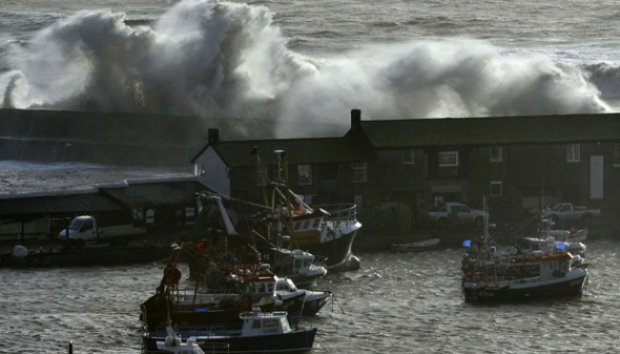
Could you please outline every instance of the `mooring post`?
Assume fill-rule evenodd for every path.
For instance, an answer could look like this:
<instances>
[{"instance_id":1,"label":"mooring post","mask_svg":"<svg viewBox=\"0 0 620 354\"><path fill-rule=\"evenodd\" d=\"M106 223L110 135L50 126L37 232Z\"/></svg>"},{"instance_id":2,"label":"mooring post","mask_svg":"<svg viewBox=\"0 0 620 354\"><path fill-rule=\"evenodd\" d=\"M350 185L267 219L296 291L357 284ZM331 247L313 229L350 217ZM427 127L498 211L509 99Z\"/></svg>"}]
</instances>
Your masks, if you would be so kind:
<instances>
[{"instance_id":1,"label":"mooring post","mask_svg":"<svg viewBox=\"0 0 620 354\"><path fill-rule=\"evenodd\" d=\"M71 341L70 341L67 346L67 353L69 354L73 354L73 345Z\"/></svg>"}]
</instances>

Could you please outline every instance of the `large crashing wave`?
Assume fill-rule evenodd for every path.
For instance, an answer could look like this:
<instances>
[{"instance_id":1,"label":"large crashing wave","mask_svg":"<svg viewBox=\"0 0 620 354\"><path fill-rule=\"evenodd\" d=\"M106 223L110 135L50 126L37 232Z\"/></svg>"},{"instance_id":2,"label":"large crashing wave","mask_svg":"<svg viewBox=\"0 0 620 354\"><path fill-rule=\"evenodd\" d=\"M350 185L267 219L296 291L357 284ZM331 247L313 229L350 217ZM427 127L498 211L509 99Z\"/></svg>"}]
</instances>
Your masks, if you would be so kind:
<instances>
[{"instance_id":1,"label":"large crashing wave","mask_svg":"<svg viewBox=\"0 0 620 354\"><path fill-rule=\"evenodd\" d=\"M0 76L2 107L137 112L191 115L206 117L257 118L305 124L307 134L339 134L348 128L348 113L351 108L362 108L365 118L380 119L487 116L605 112L610 110L595 85L589 80L592 70L583 70L579 66L557 63L548 58L503 55L500 49L482 41L452 39L383 45L378 44L330 57L305 57L288 49L286 39L272 22L272 14L266 7L210 0L185 0L173 7L152 26L131 27L124 23L124 15L105 11L84 11L43 30L18 50L4 50L0 55L11 53L12 57L1 59L6 70ZM334 130L330 122L338 122L343 128ZM283 127L278 135L289 134Z\"/></svg>"}]
</instances>

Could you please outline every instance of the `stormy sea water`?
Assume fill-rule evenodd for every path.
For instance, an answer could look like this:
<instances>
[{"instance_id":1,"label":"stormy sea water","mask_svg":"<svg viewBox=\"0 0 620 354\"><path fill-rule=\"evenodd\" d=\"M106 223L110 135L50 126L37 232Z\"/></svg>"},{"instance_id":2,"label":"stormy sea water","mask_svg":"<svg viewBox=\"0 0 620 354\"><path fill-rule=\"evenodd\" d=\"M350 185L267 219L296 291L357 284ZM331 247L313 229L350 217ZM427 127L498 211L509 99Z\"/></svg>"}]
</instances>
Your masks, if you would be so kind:
<instances>
[{"instance_id":1,"label":"stormy sea water","mask_svg":"<svg viewBox=\"0 0 620 354\"><path fill-rule=\"evenodd\" d=\"M319 282L317 289L334 291L334 301L326 305L317 316L303 321L302 326L319 328L312 353L617 353L619 343L620 313L616 300L620 294L620 275L616 269L620 246L617 242L599 240L588 243L589 280L582 298L549 301L481 306L465 304L460 289L460 250L452 249L415 253L361 253L362 268L354 272L330 274ZM4 353L63 353L68 342L72 341L74 353L140 353L141 343L139 304L154 292L163 272L163 263L151 263L133 266L15 270L0 269L0 278L4 284L0 301L0 351ZM182 285L193 286L184 278ZM182 272L187 276L187 268L181 267Z\"/></svg>"},{"instance_id":2,"label":"stormy sea water","mask_svg":"<svg viewBox=\"0 0 620 354\"><path fill-rule=\"evenodd\" d=\"M619 86L620 18L614 1L539 1L477 0L454 3L448 0L390 0L381 2L366 0L269 1L161 0L103 1L8 0L0 5L0 103L1 107L81 110L85 107L106 112L136 112L193 115L203 117L268 118L284 124L273 133L278 136L317 135L340 135L348 128L350 108L361 108L365 119L384 119L615 112ZM287 120L307 122L305 131L287 131ZM342 123L339 129L324 122Z\"/></svg>"},{"instance_id":3,"label":"stormy sea water","mask_svg":"<svg viewBox=\"0 0 620 354\"><path fill-rule=\"evenodd\" d=\"M620 11L615 1L403 0L294 0L290 1L136 0L1 0L0 5L0 108L81 110L86 108L107 112L169 113L204 117L269 118L281 123L273 136L339 136L348 129L350 108L362 108L364 119L424 118L618 112L620 105ZM613 353L618 352L620 276L616 266L620 247L615 241L598 240L587 243L590 279L582 299L491 306L465 305L459 290L460 250L441 250L416 254L361 253L362 267L359 271L328 275L317 287L334 291L336 301L309 322L319 328L314 353ZM155 290L164 265L152 263L135 266L17 270L0 269L0 353L63 353L66 342L72 341L76 353L139 353L140 346L139 304ZM0 194L80 188L134 178L167 177L190 172L79 163L51 164L4 160L0 164ZM306 122L307 130L290 132L286 121Z\"/></svg>"}]
</instances>

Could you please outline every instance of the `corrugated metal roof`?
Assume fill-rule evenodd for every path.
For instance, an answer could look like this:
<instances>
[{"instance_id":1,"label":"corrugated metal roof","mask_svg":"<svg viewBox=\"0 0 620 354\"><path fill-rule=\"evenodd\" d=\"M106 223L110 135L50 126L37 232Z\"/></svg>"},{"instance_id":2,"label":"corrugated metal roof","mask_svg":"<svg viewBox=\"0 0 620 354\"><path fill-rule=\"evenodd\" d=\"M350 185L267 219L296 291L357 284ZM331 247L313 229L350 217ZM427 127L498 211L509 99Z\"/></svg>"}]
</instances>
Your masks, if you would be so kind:
<instances>
[{"instance_id":1,"label":"corrugated metal roof","mask_svg":"<svg viewBox=\"0 0 620 354\"><path fill-rule=\"evenodd\" d=\"M29 194L25 194L13 196L3 196L0 200L0 216L5 218L34 216L54 214L62 214L91 213L105 211L120 210L124 207L107 196L100 194L95 190L68 192L56 192Z\"/></svg>"},{"instance_id":2,"label":"corrugated metal roof","mask_svg":"<svg viewBox=\"0 0 620 354\"><path fill-rule=\"evenodd\" d=\"M312 139L292 139L236 141L220 142L212 146L220 155L228 166L246 166L253 165L254 161L251 153L254 147L257 147L262 161L266 164L270 164L275 163L274 150L285 150L288 164L305 163L335 163L340 162L363 161L364 159L362 150L353 147L348 139L338 138L314 138Z\"/></svg>"},{"instance_id":3,"label":"corrugated metal roof","mask_svg":"<svg viewBox=\"0 0 620 354\"><path fill-rule=\"evenodd\" d=\"M617 141L620 137L620 114L587 114L586 115L532 116L487 118L413 119L408 120L372 121L361 121L361 128L373 146L380 148L424 147L439 146L476 145L531 144L552 143L573 143L599 141Z\"/></svg>"},{"instance_id":4,"label":"corrugated metal roof","mask_svg":"<svg viewBox=\"0 0 620 354\"><path fill-rule=\"evenodd\" d=\"M208 188L193 177L186 178L157 180L141 180L127 181L125 185L113 186L100 186L99 189L101 193L117 201L128 208L152 207L167 206L182 206L195 204L197 192L203 191Z\"/></svg>"}]
</instances>

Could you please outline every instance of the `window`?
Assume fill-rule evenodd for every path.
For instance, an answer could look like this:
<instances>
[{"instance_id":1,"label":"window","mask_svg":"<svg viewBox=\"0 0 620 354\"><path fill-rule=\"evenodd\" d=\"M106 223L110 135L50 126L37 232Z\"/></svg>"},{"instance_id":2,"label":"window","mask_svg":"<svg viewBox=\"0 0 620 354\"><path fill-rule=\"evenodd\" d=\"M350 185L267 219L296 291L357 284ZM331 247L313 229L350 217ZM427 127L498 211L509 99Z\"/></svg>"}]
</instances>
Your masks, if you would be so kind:
<instances>
[{"instance_id":1,"label":"window","mask_svg":"<svg viewBox=\"0 0 620 354\"><path fill-rule=\"evenodd\" d=\"M297 166L298 178L298 185L302 186L303 185L311 185L312 183L312 170L311 165L307 164L301 164Z\"/></svg>"},{"instance_id":2,"label":"window","mask_svg":"<svg viewBox=\"0 0 620 354\"><path fill-rule=\"evenodd\" d=\"M490 147L489 152L490 162L502 162L502 147Z\"/></svg>"},{"instance_id":3,"label":"window","mask_svg":"<svg viewBox=\"0 0 620 354\"><path fill-rule=\"evenodd\" d=\"M566 150L566 154L567 162L579 162L580 160L580 145L578 144L568 144Z\"/></svg>"},{"instance_id":4,"label":"window","mask_svg":"<svg viewBox=\"0 0 620 354\"><path fill-rule=\"evenodd\" d=\"M353 175L352 182L355 183L363 183L367 181L367 163L365 162L361 162L357 163L353 163L352 165Z\"/></svg>"},{"instance_id":5,"label":"window","mask_svg":"<svg viewBox=\"0 0 620 354\"><path fill-rule=\"evenodd\" d=\"M503 194L503 185L502 181L491 181L490 184L490 195L493 197L501 197Z\"/></svg>"},{"instance_id":6,"label":"window","mask_svg":"<svg viewBox=\"0 0 620 354\"><path fill-rule=\"evenodd\" d=\"M439 167L458 167L459 163L459 160L458 151L443 151L438 153L438 163Z\"/></svg>"},{"instance_id":7,"label":"window","mask_svg":"<svg viewBox=\"0 0 620 354\"><path fill-rule=\"evenodd\" d=\"M620 144L613 144L613 166L616 167L620 167Z\"/></svg>"},{"instance_id":8,"label":"window","mask_svg":"<svg viewBox=\"0 0 620 354\"><path fill-rule=\"evenodd\" d=\"M257 171L256 178L256 185L259 186L264 186L268 185L268 170L266 166L261 166L259 171Z\"/></svg>"},{"instance_id":9,"label":"window","mask_svg":"<svg viewBox=\"0 0 620 354\"><path fill-rule=\"evenodd\" d=\"M402 163L405 164L414 164L415 160L414 155L414 149L406 149L402 151Z\"/></svg>"},{"instance_id":10,"label":"window","mask_svg":"<svg viewBox=\"0 0 620 354\"><path fill-rule=\"evenodd\" d=\"M203 176L207 173L206 172L203 165L201 164L195 164L194 167L194 175L197 176Z\"/></svg>"}]
</instances>

